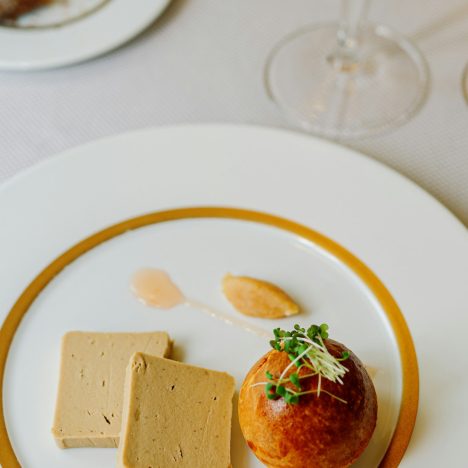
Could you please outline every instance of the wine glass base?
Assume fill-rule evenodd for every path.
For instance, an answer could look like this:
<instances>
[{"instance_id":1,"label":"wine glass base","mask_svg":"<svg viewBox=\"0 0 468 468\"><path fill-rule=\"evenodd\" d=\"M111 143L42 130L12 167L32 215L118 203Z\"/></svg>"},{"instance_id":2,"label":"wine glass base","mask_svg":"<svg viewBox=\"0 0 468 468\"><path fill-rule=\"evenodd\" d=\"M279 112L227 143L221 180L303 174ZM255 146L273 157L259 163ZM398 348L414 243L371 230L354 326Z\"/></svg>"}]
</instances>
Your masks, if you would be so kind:
<instances>
[{"instance_id":1,"label":"wine glass base","mask_svg":"<svg viewBox=\"0 0 468 468\"><path fill-rule=\"evenodd\" d=\"M351 66L341 66L333 59L337 44L338 24L325 24L306 28L296 32L282 40L269 55L265 70L265 82L268 94L292 122L311 133L333 139L350 139L368 136L387 131L404 123L418 111L427 96L429 85L429 74L426 60L412 43L389 28L381 25L367 25L362 31L359 60Z\"/></svg>"}]
</instances>

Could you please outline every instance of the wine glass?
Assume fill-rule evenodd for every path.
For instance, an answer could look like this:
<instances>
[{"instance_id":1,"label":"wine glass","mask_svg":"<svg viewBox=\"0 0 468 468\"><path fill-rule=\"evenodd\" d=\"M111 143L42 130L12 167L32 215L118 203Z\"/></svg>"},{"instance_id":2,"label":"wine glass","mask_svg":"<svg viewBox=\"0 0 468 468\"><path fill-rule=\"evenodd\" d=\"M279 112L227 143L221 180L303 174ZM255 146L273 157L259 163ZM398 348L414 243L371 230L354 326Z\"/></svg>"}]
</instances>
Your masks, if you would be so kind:
<instances>
[{"instance_id":1,"label":"wine glass","mask_svg":"<svg viewBox=\"0 0 468 468\"><path fill-rule=\"evenodd\" d=\"M464 70L462 77L462 90L464 97L468 104L468 65L467 65Z\"/></svg>"},{"instance_id":2,"label":"wine glass","mask_svg":"<svg viewBox=\"0 0 468 468\"><path fill-rule=\"evenodd\" d=\"M322 24L306 27L287 36L275 47L268 58L265 70L265 82L268 94L292 122L314 134L335 139L352 139L376 134L403 124L415 114L424 101L429 89L429 73L426 61L417 48L408 40L386 26L366 23L365 19L370 0L342 0L342 17L339 23Z\"/></svg>"}]
</instances>

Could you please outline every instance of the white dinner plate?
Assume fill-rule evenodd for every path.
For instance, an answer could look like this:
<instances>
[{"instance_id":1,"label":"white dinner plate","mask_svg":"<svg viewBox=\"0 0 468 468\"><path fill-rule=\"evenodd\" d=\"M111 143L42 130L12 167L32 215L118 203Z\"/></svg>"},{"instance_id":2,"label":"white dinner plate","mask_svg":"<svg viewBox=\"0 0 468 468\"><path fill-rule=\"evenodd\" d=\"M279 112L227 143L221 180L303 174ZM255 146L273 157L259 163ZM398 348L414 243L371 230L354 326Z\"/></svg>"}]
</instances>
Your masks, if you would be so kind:
<instances>
[{"instance_id":1,"label":"white dinner plate","mask_svg":"<svg viewBox=\"0 0 468 468\"><path fill-rule=\"evenodd\" d=\"M44 7L20 18L12 25L0 24L0 70L33 70L59 67L84 61L106 53L127 42L150 25L166 8L170 0L139 0L135 3L131 0L71 0L48 7Z\"/></svg>"},{"instance_id":2,"label":"white dinner plate","mask_svg":"<svg viewBox=\"0 0 468 468\"><path fill-rule=\"evenodd\" d=\"M239 387L248 368L269 348L266 340L206 316L184 305L166 313L145 307L130 294L129 279L138 268L148 266L166 269L188 297L228 314L236 314L220 293L220 280L227 271L264 278L283 286L302 306L302 315L279 321L248 320L262 328L328 322L332 336L350 346L373 371L379 402L378 428L357 467L396 466L402 457L401 466L464 466L465 422L468 416L465 340L468 245L467 231L445 208L412 183L377 163L340 146L295 133L262 128L207 125L152 129L110 138L73 149L14 178L0 189L0 319L6 318L0 333L0 375L3 379L0 413L0 463L8 468L18 462L25 467L113 467L116 455L113 449L57 449L50 434L57 386L60 337L68 330L124 331L167 330L176 342L176 359L232 373ZM260 466L242 440L234 411L231 455L235 468ZM418 411L418 366L420 387ZM412 338L418 355L413 354Z\"/></svg>"}]
</instances>

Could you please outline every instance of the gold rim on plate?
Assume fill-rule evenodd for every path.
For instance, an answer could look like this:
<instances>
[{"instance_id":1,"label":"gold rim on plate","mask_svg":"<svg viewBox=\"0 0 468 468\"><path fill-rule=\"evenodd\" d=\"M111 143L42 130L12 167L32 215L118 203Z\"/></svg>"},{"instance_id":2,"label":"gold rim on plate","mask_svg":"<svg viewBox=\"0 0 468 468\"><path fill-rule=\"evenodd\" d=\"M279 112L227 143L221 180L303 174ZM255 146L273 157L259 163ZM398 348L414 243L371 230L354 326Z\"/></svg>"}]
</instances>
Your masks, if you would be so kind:
<instances>
[{"instance_id":1,"label":"gold rim on plate","mask_svg":"<svg viewBox=\"0 0 468 468\"><path fill-rule=\"evenodd\" d=\"M242 209L222 207L192 207L160 211L132 218L109 227L94 234L75 245L57 258L39 273L23 292L9 312L0 330L0 464L5 468L20 467L8 436L3 407L3 382L7 357L15 333L22 319L36 298L52 279L64 268L85 253L102 243L128 231L154 224L170 221L194 218L223 218L255 222L276 227L299 236L321 247L350 268L368 287L380 303L390 323L397 341L400 356L402 373L402 391L399 417L391 440L379 468L396 468L403 457L409 443L415 423L418 408L419 390L419 379L417 359L413 341L405 320L396 302L378 277L362 262L342 246L325 236L303 225L270 214Z\"/></svg>"}]
</instances>

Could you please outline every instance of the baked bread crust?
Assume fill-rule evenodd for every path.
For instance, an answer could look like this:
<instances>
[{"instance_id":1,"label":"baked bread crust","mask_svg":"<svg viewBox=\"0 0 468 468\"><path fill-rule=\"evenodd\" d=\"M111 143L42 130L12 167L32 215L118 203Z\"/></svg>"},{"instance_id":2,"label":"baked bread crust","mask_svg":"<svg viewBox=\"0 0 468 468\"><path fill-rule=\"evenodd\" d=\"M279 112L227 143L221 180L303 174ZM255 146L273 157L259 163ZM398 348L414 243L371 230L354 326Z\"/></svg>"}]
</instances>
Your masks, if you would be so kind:
<instances>
[{"instance_id":1,"label":"baked bread crust","mask_svg":"<svg viewBox=\"0 0 468 468\"><path fill-rule=\"evenodd\" d=\"M358 458L367 446L376 426L377 412L377 398L373 384L366 370L360 360L342 344L332 340L324 340L329 352L336 357L340 357L343 351L349 351L349 358L342 363L349 369L343 379L343 385L322 378L321 388L346 401L346 404L323 392L317 398L316 394L302 395L297 405L286 403L283 398L271 400L266 397L264 385L251 386L266 380L265 373L268 369L273 375L280 375L290 361L286 353L273 350L262 357L252 368L247 375L240 390L238 410L241 429L247 443L259 460L271 468L337 468L348 467ZM317 389L318 376L301 380L303 391ZM302 367L298 375L310 372Z\"/></svg>"}]
</instances>

